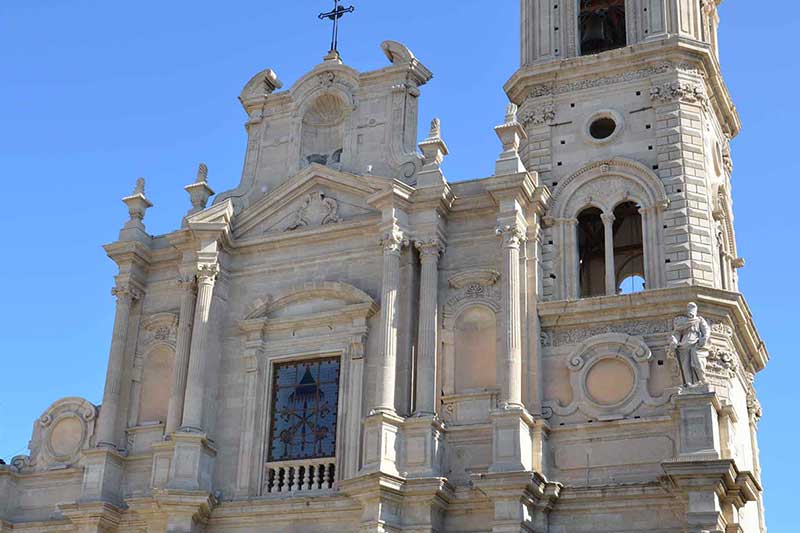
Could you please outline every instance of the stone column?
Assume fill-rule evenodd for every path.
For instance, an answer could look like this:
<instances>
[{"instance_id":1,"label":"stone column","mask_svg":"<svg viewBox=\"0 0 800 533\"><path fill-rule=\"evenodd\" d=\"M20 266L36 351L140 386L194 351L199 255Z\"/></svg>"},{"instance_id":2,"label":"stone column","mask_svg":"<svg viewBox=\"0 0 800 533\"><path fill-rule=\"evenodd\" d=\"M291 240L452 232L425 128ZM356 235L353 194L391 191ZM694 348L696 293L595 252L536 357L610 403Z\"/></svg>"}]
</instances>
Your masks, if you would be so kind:
<instances>
[{"instance_id":1,"label":"stone column","mask_svg":"<svg viewBox=\"0 0 800 533\"><path fill-rule=\"evenodd\" d=\"M182 422L182 428L187 431L202 432L207 359L206 346L209 326L208 322L214 287L219 271L219 266L215 264L204 264L198 266L197 279L197 300L195 308L193 332L191 338L191 344Z\"/></svg>"},{"instance_id":2,"label":"stone column","mask_svg":"<svg viewBox=\"0 0 800 533\"><path fill-rule=\"evenodd\" d=\"M133 301L140 298L141 294L137 289L130 285L119 284L111 291L117 300L112 340L109 357L103 400L97 424L97 446L106 448L117 449L116 431L121 389L121 380L123 371L128 332L129 319Z\"/></svg>"},{"instance_id":3,"label":"stone column","mask_svg":"<svg viewBox=\"0 0 800 533\"><path fill-rule=\"evenodd\" d=\"M605 270L605 283L606 295L611 296L615 295L617 291L614 250L613 225L615 218L613 214L608 214L604 213L600 215L604 226Z\"/></svg>"},{"instance_id":4,"label":"stone column","mask_svg":"<svg viewBox=\"0 0 800 533\"><path fill-rule=\"evenodd\" d=\"M383 280L381 306L381 338L380 355L381 359L378 364L376 412L395 413L395 394L397 350L397 329L398 295L400 275L400 258L403 247L408 245L408 240L400 230L396 228L385 234L381 242L383 249Z\"/></svg>"},{"instance_id":5,"label":"stone column","mask_svg":"<svg viewBox=\"0 0 800 533\"><path fill-rule=\"evenodd\" d=\"M173 372L173 379L166 423L165 435L170 435L180 426L183 414L184 400L189 363L192 332L193 316L195 311L196 293L196 283L195 276L183 276L179 280L182 290L178 330L177 334L175 366Z\"/></svg>"},{"instance_id":6,"label":"stone column","mask_svg":"<svg viewBox=\"0 0 800 533\"><path fill-rule=\"evenodd\" d=\"M520 294L520 272L519 263L521 242L525 239L525 233L520 227L514 225L497 227L496 234L503 237L504 259L504 270L503 283L505 292L503 300L504 304L504 319L503 323L504 345L504 389L502 395L502 403L506 406L522 407L521 394L521 325Z\"/></svg>"},{"instance_id":7,"label":"stone column","mask_svg":"<svg viewBox=\"0 0 800 533\"><path fill-rule=\"evenodd\" d=\"M435 415L437 344L438 334L438 261L443 249L442 243L437 239L425 241L418 241L415 245L420 252L421 270L419 314L418 345L416 388L416 414L421 415Z\"/></svg>"}]
</instances>

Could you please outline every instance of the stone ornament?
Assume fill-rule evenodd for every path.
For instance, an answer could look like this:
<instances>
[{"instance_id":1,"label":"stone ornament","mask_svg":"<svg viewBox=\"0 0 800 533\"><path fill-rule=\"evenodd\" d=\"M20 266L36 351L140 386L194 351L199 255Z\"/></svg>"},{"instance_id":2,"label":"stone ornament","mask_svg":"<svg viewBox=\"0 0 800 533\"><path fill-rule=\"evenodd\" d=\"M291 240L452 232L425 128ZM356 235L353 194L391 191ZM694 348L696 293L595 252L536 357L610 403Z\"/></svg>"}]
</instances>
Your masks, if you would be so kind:
<instances>
[{"instance_id":1,"label":"stone ornament","mask_svg":"<svg viewBox=\"0 0 800 533\"><path fill-rule=\"evenodd\" d=\"M147 210L154 205L147 199L145 192L145 179L141 177L137 179L137 181L132 194L122 199L122 200L128 207L130 218L132 223L141 223Z\"/></svg>"},{"instance_id":2,"label":"stone ornament","mask_svg":"<svg viewBox=\"0 0 800 533\"><path fill-rule=\"evenodd\" d=\"M93 446L93 439L98 408L83 398L69 397L56 401L42 414L35 425L30 445L30 456L18 456L13 458L11 464L19 471L31 470L38 471L64 469L75 465L81 460L81 451Z\"/></svg>"},{"instance_id":3,"label":"stone ornament","mask_svg":"<svg viewBox=\"0 0 800 533\"><path fill-rule=\"evenodd\" d=\"M286 228L286 231L292 231L303 228L310 227L316 227L341 222L338 213L338 205L337 201L321 192L314 192L306 196L302 204L297 210L294 215L295 220L291 225Z\"/></svg>"},{"instance_id":4,"label":"stone ornament","mask_svg":"<svg viewBox=\"0 0 800 533\"><path fill-rule=\"evenodd\" d=\"M408 246L410 242L406 235L398 228L393 228L385 233L378 243L383 247L384 253L394 253L399 254L402 250L404 248Z\"/></svg>"},{"instance_id":5,"label":"stone ornament","mask_svg":"<svg viewBox=\"0 0 800 533\"><path fill-rule=\"evenodd\" d=\"M708 106L708 98L703 88L698 84L690 82L675 81L651 88L650 95L651 99L655 102L663 103L680 102L698 104L705 108Z\"/></svg>"},{"instance_id":6,"label":"stone ornament","mask_svg":"<svg viewBox=\"0 0 800 533\"><path fill-rule=\"evenodd\" d=\"M554 121L556 114L556 109L554 104L546 104L541 106L525 108L519 115L519 122L526 126L542 126L547 125Z\"/></svg>"},{"instance_id":7,"label":"stone ornament","mask_svg":"<svg viewBox=\"0 0 800 533\"><path fill-rule=\"evenodd\" d=\"M686 316L675 317L674 328L670 338L669 347L667 351L669 356L677 361L683 387L698 387L707 383L706 374L706 361L709 352L705 348L711 335L711 330L706 320L698 315L698 306L694 303L688 303Z\"/></svg>"},{"instance_id":8,"label":"stone ornament","mask_svg":"<svg viewBox=\"0 0 800 533\"><path fill-rule=\"evenodd\" d=\"M632 414L642 405L655 406L663 405L669 400L669 396L659 397L652 397L649 392L648 385L652 352L642 337L618 333L607 333L594 336L580 343L566 361L566 365L570 372L570 379L573 396L571 403L566 406L557 401L545 402L545 406L558 416L568 416L578 412L597 420L613 420L623 418Z\"/></svg>"}]
</instances>

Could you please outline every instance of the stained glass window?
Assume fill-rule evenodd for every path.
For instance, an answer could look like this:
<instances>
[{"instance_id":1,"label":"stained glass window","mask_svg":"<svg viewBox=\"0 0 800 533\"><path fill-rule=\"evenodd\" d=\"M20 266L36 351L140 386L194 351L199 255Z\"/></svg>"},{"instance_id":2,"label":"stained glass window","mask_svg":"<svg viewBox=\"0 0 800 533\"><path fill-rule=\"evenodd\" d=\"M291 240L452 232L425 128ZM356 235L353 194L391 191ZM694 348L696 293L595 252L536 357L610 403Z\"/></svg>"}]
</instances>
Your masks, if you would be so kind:
<instances>
[{"instance_id":1,"label":"stained glass window","mask_svg":"<svg viewBox=\"0 0 800 533\"><path fill-rule=\"evenodd\" d=\"M335 456L340 361L337 357L277 364L274 367L274 375L272 393L272 413L269 450L269 461L276 461L331 457Z\"/></svg>"}]
</instances>

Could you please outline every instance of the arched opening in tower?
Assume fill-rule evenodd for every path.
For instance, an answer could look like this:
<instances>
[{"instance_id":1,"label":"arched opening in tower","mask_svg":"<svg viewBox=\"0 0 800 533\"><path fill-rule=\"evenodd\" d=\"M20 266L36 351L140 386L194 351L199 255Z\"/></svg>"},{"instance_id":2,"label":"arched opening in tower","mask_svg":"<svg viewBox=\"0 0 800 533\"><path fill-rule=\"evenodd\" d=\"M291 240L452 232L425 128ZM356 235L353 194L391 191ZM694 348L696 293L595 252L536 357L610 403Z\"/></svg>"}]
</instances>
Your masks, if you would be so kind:
<instances>
[{"instance_id":1,"label":"arched opening in tower","mask_svg":"<svg viewBox=\"0 0 800 533\"><path fill-rule=\"evenodd\" d=\"M615 277L618 294L627 294L645 291L644 253L642 225L642 218L639 212L640 206L634 202L629 202L620 203L613 212L614 216L613 230Z\"/></svg>"},{"instance_id":2,"label":"arched opening in tower","mask_svg":"<svg viewBox=\"0 0 800 533\"><path fill-rule=\"evenodd\" d=\"M580 31L581 55L588 55L600 53L609 50L626 46L627 42L626 33L625 0L581 0L580 4L579 25Z\"/></svg>"},{"instance_id":3,"label":"arched opening in tower","mask_svg":"<svg viewBox=\"0 0 800 533\"><path fill-rule=\"evenodd\" d=\"M578 216L579 275L580 293L581 298L605 295L605 232L601 216L603 211L595 207L590 207L583 210Z\"/></svg>"}]
</instances>

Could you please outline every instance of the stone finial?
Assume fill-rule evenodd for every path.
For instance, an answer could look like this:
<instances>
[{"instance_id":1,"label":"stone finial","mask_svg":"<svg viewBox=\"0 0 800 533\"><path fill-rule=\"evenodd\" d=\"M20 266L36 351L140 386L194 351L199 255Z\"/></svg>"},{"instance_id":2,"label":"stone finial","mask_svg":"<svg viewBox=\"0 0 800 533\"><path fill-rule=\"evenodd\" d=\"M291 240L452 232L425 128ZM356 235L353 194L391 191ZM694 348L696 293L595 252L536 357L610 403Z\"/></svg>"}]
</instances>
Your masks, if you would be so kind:
<instances>
[{"instance_id":1,"label":"stone finial","mask_svg":"<svg viewBox=\"0 0 800 533\"><path fill-rule=\"evenodd\" d=\"M518 106L513 103L509 103L506 108L505 119L505 123L508 124L517 123L517 118Z\"/></svg>"},{"instance_id":2,"label":"stone finial","mask_svg":"<svg viewBox=\"0 0 800 533\"><path fill-rule=\"evenodd\" d=\"M503 146L503 150L496 162L495 175L500 175L515 174L526 171L519 155L519 147L522 140L527 138L527 134L523 126L518 122L517 118L518 106L513 103L509 103L506 107L504 123L495 127L495 131Z\"/></svg>"},{"instance_id":3,"label":"stone finial","mask_svg":"<svg viewBox=\"0 0 800 533\"><path fill-rule=\"evenodd\" d=\"M215 192L208 186L208 166L204 163L199 164L195 182L183 188L189 193L192 207L187 214L187 217L206 208L209 199Z\"/></svg>"},{"instance_id":4,"label":"stone finial","mask_svg":"<svg viewBox=\"0 0 800 533\"><path fill-rule=\"evenodd\" d=\"M441 133L441 122L439 118L433 118L430 125L429 135L428 139L440 139Z\"/></svg>"},{"instance_id":5,"label":"stone finial","mask_svg":"<svg viewBox=\"0 0 800 533\"><path fill-rule=\"evenodd\" d=\"M435 118L431 121L429 134L427 138L418 145L423 154L424 158L423 171L427 169L437 169L443 160L444 156L448 155L449 152L445 143L441 137L441 122L439 118Z\"/></svg>"},{"instance_id":6,"label":"stone finial","mask_svg":"<svg viewBox=\"0 0 800 533\"><path fill-rule=\"evenodd\" d=\"M123 198L122 201L128 206L130 218L129 224L136 223L140 224L144 217L147 209L154 205L145 197L145 179L141 177L137 179L136 184L131 195Z\"/></svg>"},{"instance_id":7,"label":"stone finial","mask_svg":"<svg viewBox=\"0 0 800 533\"><path fill-rule=\"evenodd\" d=\"M144 241L148 238L143 221L147 209L154 205L147 198L145 194L145 179L141 177L137 179L136 184L131 195L125 197L121 200L127 205L130 217L129 221L125 224L120 232L119 240L124 241L136 240Z\"/></svg>"}]
</instances>

